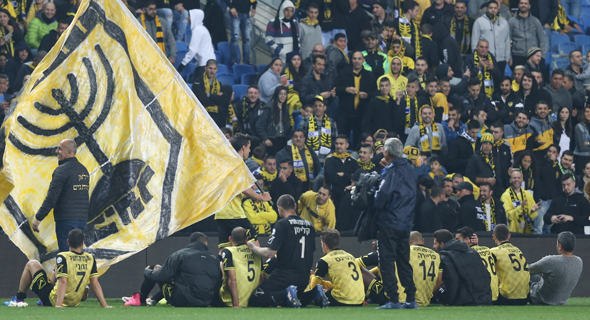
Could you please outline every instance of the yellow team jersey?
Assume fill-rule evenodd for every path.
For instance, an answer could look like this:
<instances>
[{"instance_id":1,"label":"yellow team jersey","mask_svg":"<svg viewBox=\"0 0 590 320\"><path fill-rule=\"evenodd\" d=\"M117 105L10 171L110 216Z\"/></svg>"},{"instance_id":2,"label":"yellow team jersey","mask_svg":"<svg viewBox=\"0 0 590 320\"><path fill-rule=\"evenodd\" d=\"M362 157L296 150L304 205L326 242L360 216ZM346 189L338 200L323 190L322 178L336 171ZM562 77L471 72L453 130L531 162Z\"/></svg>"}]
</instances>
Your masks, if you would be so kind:
<instances>
[{"instance_id":1,"label":"yellow team jersey","mask_svg":"<svg viewBox=\"0 0 590 320\"><path fill-rule=\"evenodd\" d=\"M239 307L247 307L250 296L258 286L262 269L262 265L260 257L254 255L247 245L245 244L235 247L225 247L221 254L224 271L233 270L235 272L239 303ZM220 295L224 303L228 306L233 306L231 292L228 283L228 276L225 274L223 285L220 290Z\"/></svg>"},{"instance_id":2,"label":"yellow team jersey","mask_svg":"<svg viewBox=\"0 0 590 320\"><path fill-rule=\"evenodd\" d=\"M330 198L324 205L317 205L317 193L310 190L302 194L298 202L297 211L298 209L298 215L302 218L312 223L316 231L320 231L331 228L335 228L336 223L335 206Z\"/></svg>"},{"instance_id":3,"label":"yellow team jersey","mask_svg":"<svg viewBox=\"0 0 590 320\"><path fill-rule=\"evenodd\" d=\"M527 262L520 249L505 241L504 243L494 248L490 249L496 260L496 268L498 276L500 294L507 299L526 299L529 293L529 287L530 275Z\"/></svg>"},{"instance_id":4,"label":"yellow team jersey","mask_svg":"<svg viewBox=\"0 0 590 320\"><path fill-rule=\"evenodd\" d=\"M243 209L242 204L242 200L243 196L241 193L235 197L222 209L215 214L215 220L224 219L242 219L247 217Z\"/></svg>"},{"instance_id":5,"label":"yellow team jersey","mask_svg":"<svg viewBox=\"0 0 590 320\"><path fill-rule=\"evenodd\" d=\"M67 277L67 283L63 306L69 306L73 307L78 306L84 294L85 288L91 278L99 276L97 269L96 262L93 256L86 252L78 253L70 251L58 253L56 260L57 264L56 269L56 279ZM57 292L59 284L58 280L50 294L49 298L53 306L55 306L57 298Z\"/></svg>"},{"instance_id":6,"label":"yellow team jersey","mask_svg":"<svg viewBox=\"0 0 590 320\"><path fill-rule=\"evenodd\" d=\"M433 292L437 281L440 263L441 259L438 253L431 249L421 245L412 245L410 253L410 264L413 270L413 277L416 290L415 297L416 301L419 306L428 306L433 296ZM398 281L399 302L404 301L405 303L406 297L405 290L399 280L396 266L396 274Z\"/></svg>"},{"instance_id":7,"label":"yellow team jersey","mask_svg":"<svg viewBox=\"0 0 590 320\"><path fill-rule=\"evenodd\" d=\"M339 302L345 304L354 305L358 305L363 303L365 299L365 293L363 279L360 265L354 256L343 250L339 249L335 249L320 259L317 264L314 276L320 280L326 277L330 280L333 286L331 293L333 298Z\"/></svg>"},{"instance_id":8,"label":"yellow team jersey","mask_svg":"<svg viewBox=\"0 0 590 320\"><path fill-rule=\"evenodd\" d=\"M257 230L258 234L270 234L272 230L271 225L275 223L278 219L278 215L269 202L263 201L257 203L252 199L250 198L243 201L242 206L245 214L250 222Z\"/></svg>"},{"instance_id":9,"label":"yellow team jersey","mask_svg":"<svg viewBox=\"0 0 590 320\"><path fill-rule=\"evenodd\" d=\"M499 285L498 278L496 270L496 261L494 256L489 248L484 246L472 246L471 248L478 252L491 277L490 285L492 294L492 301L496 301L498 297L499 291Z\"/></svg>"}]
</instances>

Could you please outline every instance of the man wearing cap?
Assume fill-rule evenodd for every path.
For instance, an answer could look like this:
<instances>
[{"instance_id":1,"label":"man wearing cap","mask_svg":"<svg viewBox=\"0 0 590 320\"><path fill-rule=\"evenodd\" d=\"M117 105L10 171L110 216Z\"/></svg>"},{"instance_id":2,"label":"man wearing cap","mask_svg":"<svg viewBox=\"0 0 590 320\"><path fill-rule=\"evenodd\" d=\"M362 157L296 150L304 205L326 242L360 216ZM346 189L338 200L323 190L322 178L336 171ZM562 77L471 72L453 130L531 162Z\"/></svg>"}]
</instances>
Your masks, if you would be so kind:
<instances>
[{"instance_id":1,"label":"man wearing cap","mask_svg":"<svg viewBox=\"0 0 590 320\"><path fill-rule=\"evenodd\" d=\"M516 15L509 19L508 23L511 31L512 45L512 65L513 71L515 66L524 65L527 59L526 55L528 50L531 46L541 48L542 54L548 52L548 43L546 38L540 21L530 13L530 0L520 0L518 4L518 12Z\"/></svg>"},{"instance_id":2,"label":"man wearing cap","mask_svg":"<svg viewBox=\"0 0 590 320\"><path fill-rule=\"evenodd\" d=\"M541 62L543 54L540 48L536 47L530 47L527 52L526 57L525 72L530 72L537 71L542 72L541 67Z\"/></svg>"},{"instance_id":3,"label":"man wearing cap","mask_svg":"<svg viewBox=\"0 0 590 320\"><path fill-rule=\"evenodd\" d=\"M371 21L371 29L372 33L377 34L381 34L383 30L384 26L383 26L386 21L390 21L393 22L393 18L389 15L386 14L387 6L387 0L376 0L373 4L373 18Z\"/></svg>"},{"instance_id":4,"label":"man wearing cap","mask_svg":"<svg viewBox=\"0 0 590 320\"><path fill-rule=\"evenodd\" d=\"M378 51L379 36L375 34L368 30L363 30L361 34L366 50L362 51L365 61L363 65L366 71L372 72L375 78L381 77L389 68L389 62L387 54L382 52Z\"/></svg>"},{"instance_id":5,"label":"man wearing cap","mask_svg":"<svg viewBox=\"0 0 590 320\"><path fill-rule=\"evenodd\" d=\"M406 141L405 146L413 146L418 147L422 154L429 156L433 154L441 155L446 153L447 146L443 128L441 124L433 122L434 115L433 108L428 105L423 105L420 110L421 120L419 124L413 126Z\"/></svg>"},{"instance_id":6,"label":"man wearing cap","mask_svg":"<svg viewBox=\"0 0 590 320\"><path fill-rule=\"evenodd\" d=\"M307 146L318 155L321 164L323 164L326 156L332 152L338 132L336 122L325 114L326 106L324 102L324 98L320 96L316 96L313 101L313 114L302 120L301 128L307 138L306 143Z\"/></svg>"},{"instance_id":7,"label":"man wearing cap","mask_svg":"<svg viewBox=\"0 0 590 320\"><path fill-rule=\"evenodd\" d=\"M466 168L465 175L472 181L474 181L478 186L485 182L491 183L497 193L501 193L503 191L502 186L502 177L500 170L499 159L493 156L492 151L494 140L492 133L483 133L481 139L480 152L476 153L470 158Z\"/></svg>"},{"instance_id":8,"label":"man wearing cap","mask_svg":"<svg viewBox=\"0 0 590 320\"><path fill-rule=\"evenodd\" d=\"M511 186L502 194L501 199L503 203L507 218L510 232L533 234L534 230L533 220L538 216L537 212L540 208L539 203L536 203L531 193L521 187L522 183L522 173L518 170L512 170L510 181Z\"/></svg>"}]
</instances>

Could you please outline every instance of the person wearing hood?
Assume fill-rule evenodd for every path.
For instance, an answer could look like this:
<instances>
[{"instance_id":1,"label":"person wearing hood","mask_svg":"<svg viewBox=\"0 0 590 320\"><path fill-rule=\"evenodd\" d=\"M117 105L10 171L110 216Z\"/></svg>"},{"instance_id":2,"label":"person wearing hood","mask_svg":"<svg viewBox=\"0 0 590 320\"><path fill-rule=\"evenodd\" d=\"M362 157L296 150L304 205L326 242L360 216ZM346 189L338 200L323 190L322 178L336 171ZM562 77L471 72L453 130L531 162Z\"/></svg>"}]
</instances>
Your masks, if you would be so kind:
<instances>
[{"instance_id":1,"label":"person wearing hood","mask_svg":"<svg viewBox=\"0 0 590 320\"><path fill-rule=\"evenodd\" d=\"M38 48L43 37L48 34L50 30L55 30L57 27L57 21L55 20L56 8L52 2L49 2L44 5L43 10L38 12L36 17L33 19L29 25L25 38L26 41L33 50Z\"/></svg>"},{"instance_id":2,"label":"person wearing hood","mask_svg":"<svg viewBox=\"0 0 590 320\"><path fill-rule=\"evenodd\" d=\"M441 23L436 23L432 28L433 33L432 40L437 43L438 47L438 53L439 59L441 64L445 63L450 65L455 75L460 75L464 73L463 66L463 59L461 54L462 52L461 47L457 41L452 38L447 28Z\"/></svg>"},{"instance_id":3,"label":"person wearing hood","mask_svg":"<svg viewBox=\"0 0 590 320\"><path fill-rule=\"evenodd\" d=\"M401 57L395 56L390 60L390 67L384 76L389 78L391 85L391 89L390 96L397 96L397 91L404 91L406 87L408 80L405 76L402 75L402 72L404 65ZM379 78L377 81L377 86L379 83Z\"/></svg>"},{"instance_id":4,"label":"person wearing hood","mask_svg":"<svg viewBox=\"0 0 590 320\"><path fill-rule=\"evenodd\" d=\"M58 21L58 26L56 30L51 30L48 34L43 37L39 46L38 50L46 51L49 52L63 33L68 28L72 21L72 17L69 17L64 20ZM174 45L176 49L176 44L174 44Z\"/></svg>"},{"instance_id":5,"label":"person wearing hood","mask_svg":"<svg viewBox=\"0 0 590 320\"><path fill-rule=\"evenodd\" d=\"M21 90L24 80L25 75L31 75L35 69L43 59L48 52L42 51L37 51L32 61L24 63L20 68L18 73L16 77L14 86L12 87L14 92Z\"/></svg>"},{"instance_id":6,"label":"person wearing hood","mask_svg":"<svg viewBox=\"0 0 590 320\"><path fill-rule=\"evenodd\" d=\"M216 55L215 57L211 36L207 28L203 25L204 15L203 10L197 9L189 10L189 20L191 27L191 31L192 35L188 51L177 70L181 72L186 65L194 59L196 60L197 70L194 72L198 75L204 72L205 66L209 60L216 60Z\"/></svg>"},{"instance_id":7,"label":"person wearing hood","mask_svg":"<svg viewBox=\"0 0 590 320\"><path fill-rule=\"evenodd\" d=\"M466 243L455 239L452 233L448 230L444 229L439 229L433 235L434 239L433 249L439 253L441 260L439 268L442 272L442 281L437 282L436 291L444 282L445 288L443 295L445 305L456 306L492 305L491 277L478 252L468 247ZM469 193L468 189L463 188L461 192ZM459 185L465 184L466 188L469 183L463 183ZM472 200L474 195L469 194Z\"/></svg>"},{"instance_id":8,"label":"person wearing hood","mask_svg":"<svg viewBox=\"0 0 590 320\"><path fill-rule=\"evenodd\" d=\"M278 13L278 17L269 21L266 30L265 42L271 48L272 57L279 57L284 63L286 60L286 55L290 52L295 51L299 51L299 30L297 21L293 17L295 8L293 2L287 0L282 3Z\"/></svg>"},{"instance_id":9,"label":"person wearing hood","mask_svg":"<svg viewBox=\"0 0 590 320\"><path fill-rule=\"evenodd\" d=\"M469 160L473 156L477 143L478 135L481 127L478 121L469 121L466 132L459 134L451 146L447 159L447 167L450 172L460 173L464 176Z\"/></svg>"},{"instance_id":10,"label":"person wearing hood","mask_svg":"<svg viewBox=\"0 0 590 320\"><path fill-rule=\"evenodd\" d=\"M533 116L536 109L536 105L539 101L543 101L547 102L551 107L552 103L552 96L548 91L544 90L538 85L538 81L535 75L531 73L527 72L522 77L520 89L517 93L524 103L524 111L528 113L529 118ZM541 72L534 72L538 75L542 78Z\"/></svg>"},{"instance_id":11,"label":"person wearing hood","mask_svg":"<svg viewBox=\"0 0 590 320\"><path fill-rule=\"evenodd\" d=\"M512 59L511 54L511 47L510 28L507 21L498 14L498 3L494 0L492 0L487 3L487 11L484 16L477 19L474 23L472 33L471 42L472 50L476 50L479 45L479 40L484 39L488 39L488 50L495 57L496 61L492 68L497 68L502 75L507 63ZM491 93L487 96L491 98ZM494 80L499 81L499 79Z\"/></svg>"},{"instance_id":12,"label":"person wearing hood","mask_svg":"<svg viewBox=\"0 0 590 320\"><path fill-rule=\"evenodd\" d=\"M471 74L474 79L478 79L481 84L481 89L488 98L491 98L495 89L495 83L500 81L504 70L500 68L499 64L496 60L495 55L489 52L490 47L490 43L486 38L482 38L477 41L477 46L473 46L473 54L467 57L466 62L467 67L471 69ZM479 19L485 18L483 17Z\"/></svg>"},{"instance_id":13,"label":"person wearing hood","mask_svg":"<svg viewBox=\"0 0 590 320\"><path fill-rule=\"evenodd\" d=\"M19 71L21 67L24 63L32 61L33 57L30 51L28 44L23 40L22 40L14 45L15 57L10 57L6 63L4 73L9 77L10 87L14 92L14 85Z\"/></svg>"},{"instance_id":14,"label":"person wearing hood","mask_svg":"<svg viewBox=\"0 0 590 320\"><path fill-rule=\"evenodd\" d=\"M513 62L511 66L514 70L515 66L527 64L527 51L532 47L539 47L544 57L544 53L549 52L549 45L547 41L540 21L530 13L530 7L531 9L530 0L520 0L518 6L518 13L513 17L508 20L509 26L511 31L512 45L512 58Z\"/></svg>"},{"instance_id":15,"label":"person wearing hood","mask_svg":"<svg viewBox=\"0 0 590 320\"><path fill-rule=\"evenodd\" d=\"M461 96L467 91L468 87L468 81L470 80L471 72L469 68L466 69L461 78L453 76L460 75L455 73L453 68L450 64L446 63L442 63L436 68L435 75L438 80L444 79L448 79L450 83L450 90L447 96Z\"/></svg>"},{"instance_id":16,"label":"person wearing hood","mask_svg":"<svg viewBox=\"0 0 590 320\"><path fill-rule=\"evenodd\" d=\"M402 73L405 77L407 75L415 69L415 64L414 60L407 56L407 48L404 41L400 39L393 39L391 45L390 49L388 52L388 57L389 63L391 66L391 61L395 56L399 57L402 61L403 66Z\"/></svg>"},{"instance_id":17,"label":"person wearing hood","mask_svg":"<svg viewBox=\"0 0 590 320\"><path fill-rule=\"evenodd\" d=\"M172 64L174 64L176 60L177 45L174 37L168 23L157 15L156 0L146 0L143 8L144 12L138 19L143 27L164 54L165 54Z\"/></svg>"}]
</instances>

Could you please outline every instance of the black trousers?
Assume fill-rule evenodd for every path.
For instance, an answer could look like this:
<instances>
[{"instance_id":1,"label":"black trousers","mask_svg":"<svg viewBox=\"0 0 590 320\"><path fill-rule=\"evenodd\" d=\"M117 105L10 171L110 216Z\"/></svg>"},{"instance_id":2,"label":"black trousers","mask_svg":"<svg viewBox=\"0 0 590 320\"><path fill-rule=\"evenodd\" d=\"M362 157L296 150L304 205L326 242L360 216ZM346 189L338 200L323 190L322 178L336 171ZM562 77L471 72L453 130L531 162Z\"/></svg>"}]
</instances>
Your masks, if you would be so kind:
<instances>
[{"instance_id":1,"label":"black trousers","mask_svg":"<svg viewBox=\"0 0 590 320\"><path fill-rule=\"evenodd\" d=\"M314 290L304 293L308 283L308 277L292 275L288 275L281 272L274 271L254 292L250 298L248 303L250 307L267 307L271 306L275 307L280 306L289 306L288 302L286 289L291 285L297 286L297 295L303 307L308 304L313 300Z\"/></svg>"},{"instance_id":2,"label":"black trousers","mask_svg":"<svg viewBox=\"0 0 590 320\"><path fill-rule=\"evenodd\" d=\"M356 117L348 116L344 114L340 113L337 121L338 129L339 134L346 134L350 139L350 135L351 129L353 133L352 138L353 143L348 147L351 149L356 149L358 144L360 140L361 133L361 123L362 119L360 117Z\"/></svg>"},{"instance_id":3,"label":"black trousers","mask_svg":"<svg viewBox=\"0 0 590 320\"><path fill-rule=\"evenodd\" d=\"M415 295L416 289L413 280L413 271L409 261L410 257L410 252L409 237L410 231L405 231L379 226L377 237L379 254L379 264L381 271L383 283L386 294L390 297L390 301L395 303L399 302L398 291L398 287L396 275L396 263L397 265L399 278L402 285L405 289L407 296L406 302L411 302L415 301Z\"/></svg>"},{"instance_id":4,"label":"black trousers","mask_svg":"<svg viewBox=\"0 0 590 320\"><path fill-rule=\"evenodd\" d=\"M163 288L166 284L162 283L163 284L159 284L156 282L151 280L144 277L144 281L142 283L140 290L140 300L142 304L145 304L147 298L149 294L156 285L159 285L160 289L156 294L152 296L152 300L160 301L164 297ZM153 265L149 268L153 270ZM167 285L171 285L173 284L169 284ZM167 299L169 298L168 296Z\"/></svg>"},{"instance_id":5,"label":"black trousers","mask_svg":"<svg viewBox=\"0 0 590 320\"><path fill-rule=\"evenodd\" d=\"M497 300L492 303L495 305L526 305L528 302L527 298L523 299L508 299L499 294Z\"/></svg>"}]
</instances>

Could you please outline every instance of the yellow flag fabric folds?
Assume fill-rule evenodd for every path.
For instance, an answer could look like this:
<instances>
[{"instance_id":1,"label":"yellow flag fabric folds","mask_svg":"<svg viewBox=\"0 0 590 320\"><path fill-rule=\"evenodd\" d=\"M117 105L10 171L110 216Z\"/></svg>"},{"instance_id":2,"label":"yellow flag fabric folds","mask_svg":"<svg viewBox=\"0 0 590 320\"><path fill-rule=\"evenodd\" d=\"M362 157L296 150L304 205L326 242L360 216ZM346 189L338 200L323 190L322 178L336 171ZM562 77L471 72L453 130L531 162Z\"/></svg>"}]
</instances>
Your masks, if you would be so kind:
<instances>
[{"instance_id":1,"label":"yellow flag fabric folds","mask_svg":"<svg viewBox=\"0 0 590 320\"><path fill-rule=\"evenodd\" d=\"M53 171L58 166L55 150L60 141L69 137L78 143L77 159L90 171L90 206L85 242L88 251L97 257L99 269L104 269L147 247L154 242L215 213L254 181L243 161L223 136L202 106L165 56L129 11L118 0L84 0L71 26L35 70L25 86L19 101L11 107L0 130L0 147L3 154L0 181L0 224L11 239L30 259L39 259L47 268L57 253L53 212L43 221L38 234L32 231L32 218L45 198Z\"/></svg>"}]
</instances>

